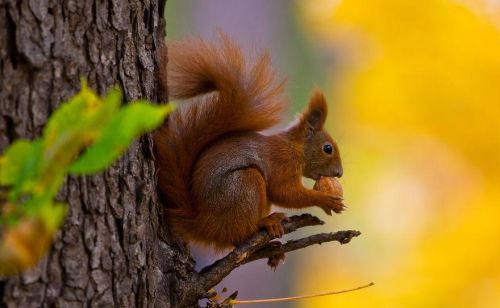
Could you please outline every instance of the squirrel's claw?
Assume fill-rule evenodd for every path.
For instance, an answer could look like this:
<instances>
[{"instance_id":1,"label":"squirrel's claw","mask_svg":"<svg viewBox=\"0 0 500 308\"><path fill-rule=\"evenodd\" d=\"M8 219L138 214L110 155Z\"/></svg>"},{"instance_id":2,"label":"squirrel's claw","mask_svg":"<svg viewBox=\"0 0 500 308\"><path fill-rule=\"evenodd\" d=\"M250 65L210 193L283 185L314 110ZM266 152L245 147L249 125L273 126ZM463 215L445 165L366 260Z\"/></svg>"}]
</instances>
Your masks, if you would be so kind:
<instances>
[{"instance_id":1,"label":"squirrel's claw","mask_svg":"<svg viewBox=\"0 0 500 308\"><path fill-rule=\"evenodd\" d=\"M327 215L332 216L332 210L331 208L321 207L322 209Z\"/></svg>"}]
</instances>

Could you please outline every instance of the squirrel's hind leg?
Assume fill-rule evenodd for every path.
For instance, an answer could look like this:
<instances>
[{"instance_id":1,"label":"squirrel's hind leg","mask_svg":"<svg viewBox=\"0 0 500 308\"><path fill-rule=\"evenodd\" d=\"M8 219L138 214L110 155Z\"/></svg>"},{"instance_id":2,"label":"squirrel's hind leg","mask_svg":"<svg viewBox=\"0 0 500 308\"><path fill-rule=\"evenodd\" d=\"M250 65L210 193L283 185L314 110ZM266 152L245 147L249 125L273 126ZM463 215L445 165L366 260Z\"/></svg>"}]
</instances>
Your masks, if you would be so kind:
<instances>
[{"instance_id":1,"label":"squirrel's hind leg","mask_svg":"<svg viewBox=\"0 0 500 308\"><path fill-rule=\"evenodd\" d=\"M263 217L269 215L270 209L270 205L267 200L266 191L266 183L261 173L256 168L246 168L232 171L228 173L218 181L209 182L201 187L197 187L194 189L199 210L197 218L197 226L199 237L207 240L217 247L222 247L235 246L242 243L259 229L259 223Z\"/></svg>"}]
</instances>

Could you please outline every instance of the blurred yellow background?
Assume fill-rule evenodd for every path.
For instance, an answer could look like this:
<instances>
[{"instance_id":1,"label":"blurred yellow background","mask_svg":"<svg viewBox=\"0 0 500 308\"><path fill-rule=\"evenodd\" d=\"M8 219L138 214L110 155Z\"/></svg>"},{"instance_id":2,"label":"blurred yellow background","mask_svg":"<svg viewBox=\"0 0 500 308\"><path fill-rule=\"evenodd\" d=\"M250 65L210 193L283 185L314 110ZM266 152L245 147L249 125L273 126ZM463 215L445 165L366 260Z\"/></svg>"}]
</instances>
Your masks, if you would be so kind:
<instances>
[{"instance_id":1,"label":"blurred yellow background","mask_svg":"<svg viewBox=\"0 0 500 308\"><path fill-rule=\"evenodd\" d=\"M500 0L384 0L250 1L214 0L209 2L199 1L167 1L167 33L169 37L182 37L188 34L200 34L211 38L215 26L237 38L245 47L257 45L272 52L274 64L290 78L288 89L295 112L303 108L314 83L327 91L330 105L329 130L339 144L344 163L343 183L348 212L330 218L316 210L304 210L318 215L328 223L320 230L358 229L364 234L347 245L329 244L310 248L289 255L287 262L274 273L268 270L263 262L248 265L233 273L219 286L238 291L242 300L305 294L353 287L373 281L377 285L361 291L286 304L275 304L271 307L500 307L500 163ZM206 252L197 252L198 264L206 257Z\"/></svg>"},{"instance_id":2,"label":"blurred yellow background","mask_svg":"<svg viewBox=\"0 0 500 308\"><path fill-rule=\"evenodd\" d=\"M319 45L340 57L331 85L336 106L330 123L332 132L342 132L341 147L345 161L345 177L343 181L346 198L351 206L341 226L355 226L363 231L363 237L356 240L355 249L341 248L328 245L301 260L302 264L297 266L295 292L313 292L328 286L353 286L367 280L376 282L376 286L360 292L299 302L296 307L438 307L500 307L500 206L500 118L500 3L493 1L477 1L324 0L297 2L297 13L301 24Z\"/></svg>"}]
</instances>

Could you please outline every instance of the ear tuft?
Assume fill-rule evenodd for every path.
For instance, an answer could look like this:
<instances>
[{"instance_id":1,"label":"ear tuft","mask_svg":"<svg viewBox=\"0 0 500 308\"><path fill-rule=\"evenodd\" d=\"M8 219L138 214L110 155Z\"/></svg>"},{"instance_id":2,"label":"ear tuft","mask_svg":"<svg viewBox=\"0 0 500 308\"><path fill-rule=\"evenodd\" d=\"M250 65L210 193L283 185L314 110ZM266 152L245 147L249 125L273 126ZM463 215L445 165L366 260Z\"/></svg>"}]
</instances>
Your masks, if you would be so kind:
<instances>
[{"instance_id":1,"label":"ear tuft","mask_svg":"<svg viewBox=\"0 0 500 308\"><path fill-rule=\"evenodd\" d=\"M324 95L319 89L315 89L311 97L307 108L303 115L301 120L306 122L305 124L314 130L321 130L326 120L327 114L328 113L326 100Z\"/></svg>"}]
</instances>

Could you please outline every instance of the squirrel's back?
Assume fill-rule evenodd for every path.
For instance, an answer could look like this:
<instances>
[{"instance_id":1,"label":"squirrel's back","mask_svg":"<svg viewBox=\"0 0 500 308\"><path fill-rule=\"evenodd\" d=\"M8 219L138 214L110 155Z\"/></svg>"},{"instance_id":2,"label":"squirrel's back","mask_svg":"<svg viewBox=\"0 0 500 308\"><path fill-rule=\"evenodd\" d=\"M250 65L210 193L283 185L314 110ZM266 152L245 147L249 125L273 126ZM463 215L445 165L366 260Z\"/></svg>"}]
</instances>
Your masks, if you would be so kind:
<instances>
[{"instance_id":1,"label":"squirrel's back","mask_svg":"<svg viewBox=\"0 0 500 308\"><path fill-rule=\"evenodd\" d=\"M168 72L161 82L168 89L169 99L190 99L193 101L180 107L172 113L164 124L155 134L155 152L160 192L167 205L167 217L169 225L174 231L188 237L197 213L196 206L191 198L190 189L194 164L202 151L224 135L233 132L258 131L264 130L278 124L287 105L281 97L283 82L275 83L274 74L269 67L269 56L266 54L258 59L252 67L247 65L238 46L222 33L218 43L211 43L197 38L171 43L168 47L168 66L164 60L160 69ZM164 53L161 58L167 58Z\"/></svg>"}]
</instances>

